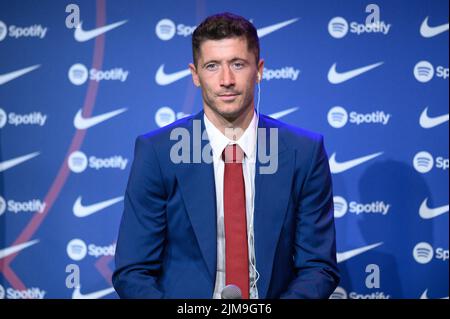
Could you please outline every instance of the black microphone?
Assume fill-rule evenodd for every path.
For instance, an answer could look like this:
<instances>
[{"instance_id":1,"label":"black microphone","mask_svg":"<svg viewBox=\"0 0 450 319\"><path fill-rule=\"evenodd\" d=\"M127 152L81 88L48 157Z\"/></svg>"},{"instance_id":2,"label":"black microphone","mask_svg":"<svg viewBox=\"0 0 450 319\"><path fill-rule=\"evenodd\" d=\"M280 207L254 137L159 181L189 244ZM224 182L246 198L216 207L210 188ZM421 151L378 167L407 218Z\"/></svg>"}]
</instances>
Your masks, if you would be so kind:
<instances>
[{"instance_id":1,"label":"black microphone","mask_svg":"<svg viewBox=\"0 0 450 319\"><path fill-rule=\"evenodd\" d=\"M221 293L221 298L224 299L242 299L242 294L241 290L238 286L231 284L224 287Z\"/></svg>"}]
</instances>

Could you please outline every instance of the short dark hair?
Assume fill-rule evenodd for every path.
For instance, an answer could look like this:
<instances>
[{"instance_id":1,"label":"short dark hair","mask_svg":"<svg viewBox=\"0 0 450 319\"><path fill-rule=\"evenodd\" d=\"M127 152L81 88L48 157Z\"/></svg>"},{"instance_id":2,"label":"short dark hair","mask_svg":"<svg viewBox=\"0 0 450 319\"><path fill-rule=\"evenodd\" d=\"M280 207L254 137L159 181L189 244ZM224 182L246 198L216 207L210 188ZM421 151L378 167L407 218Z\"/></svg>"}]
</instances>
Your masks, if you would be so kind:
<instances>
[{"instance_id":1,"label":"short dark hair","mask_svg":"<svg viewBox=\"0 0 450 319\"><path fill-rule=\"evenodd\" d=\"M227 12L207 17L194 31L192 37L192 45L194 64L197 65L198 60L200 53L200 45L207 40L218 40L237 37L244 37L247 41L247 47L249 51L253 51L257 64L259 60L260 49L259 44L259 40L256 29L250 21L240 16Z\"/></svg>"}]
</instances>

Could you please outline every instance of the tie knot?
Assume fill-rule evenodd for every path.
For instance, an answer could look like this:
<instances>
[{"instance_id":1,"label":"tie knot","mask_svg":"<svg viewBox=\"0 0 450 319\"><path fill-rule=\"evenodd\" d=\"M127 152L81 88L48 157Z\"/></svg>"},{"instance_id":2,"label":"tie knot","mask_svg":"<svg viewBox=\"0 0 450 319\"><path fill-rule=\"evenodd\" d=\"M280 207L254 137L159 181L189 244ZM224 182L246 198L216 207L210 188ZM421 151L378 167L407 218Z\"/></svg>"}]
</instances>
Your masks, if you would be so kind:
<instances>
[{"instance_id":1,"label":"tie knot","mask_svg":"<svg viewBox=\"0 0 450 319\"><path fill-rule=\"evenodd\" d=\"M225 163L242 163L244 155L244 153L242 149L237 144L233 144L231 145L227 145L222 154L222 159L223 159Z\"/></svg>"}]
</instances>

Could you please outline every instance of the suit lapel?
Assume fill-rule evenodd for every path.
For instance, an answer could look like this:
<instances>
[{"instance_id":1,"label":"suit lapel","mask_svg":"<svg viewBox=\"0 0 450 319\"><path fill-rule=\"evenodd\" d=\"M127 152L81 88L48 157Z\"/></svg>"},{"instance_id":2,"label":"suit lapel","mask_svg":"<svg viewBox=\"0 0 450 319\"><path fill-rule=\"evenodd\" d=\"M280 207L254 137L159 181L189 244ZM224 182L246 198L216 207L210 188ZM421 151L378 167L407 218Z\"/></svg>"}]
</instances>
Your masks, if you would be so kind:
<instances>
[{"instance_id":1,"label":"suit lapel","mask_svg":"<svg viewBox=\"0 0 450 319\"><path fill-rule=\"evenodd\" d=\"M257 156L255 176L255 202L254 219L255 241L255 254L257 267L260 277L257 283L259 298L266 298L270 283L275 254L281 230L285 217L290 195L290 187L293 175L294 159L293 151L286 148L280 136L278 136L278 166L275 174L261 174L260 168L270 165L267 163L261 163L260 156ZM266 144L270 145L269 133L270 133L267 121L261 116L259 127L266 128ZM270 146L268 146L265 154L269 154ZM258 143L258 152L261 145L262 144Z\"/></svg>"},{"instance_id":2,"label":"suit lapel","mask_svg":"<svg viewBox=\"0 0 450 319\"><path fill-rule=\"evenodd\" d=\"M216 274L216 244L217 240L216 229L216 200L214 170L213 163L208 164L201 160L200 163L194 163L190 164L186 163L176 165L177 169L176 174L185 206L207 267L213 282L214 282ZM199 142L194 133L195 126L201 122L201 134L205 129L203 118L203 111L195 115L190 123L189 131L194 140L194 142L191 137L191 152L194 148L194 144ZM210 142L201 140L201 151Z\"/></svg>"}]
</instances>

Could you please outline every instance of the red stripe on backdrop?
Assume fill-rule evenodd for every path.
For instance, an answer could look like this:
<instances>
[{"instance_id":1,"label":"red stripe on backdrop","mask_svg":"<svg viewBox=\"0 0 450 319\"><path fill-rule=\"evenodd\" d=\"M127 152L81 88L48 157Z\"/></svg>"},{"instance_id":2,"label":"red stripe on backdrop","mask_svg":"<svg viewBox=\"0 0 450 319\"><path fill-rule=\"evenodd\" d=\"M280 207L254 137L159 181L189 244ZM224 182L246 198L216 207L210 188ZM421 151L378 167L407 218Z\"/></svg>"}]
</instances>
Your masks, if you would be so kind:
<instances>
[{"instance_id":1,"label":"red stripe on backdrop","mask_svg":"<svg viewBox=\"0 0 450 319\"><path fill-rule=\"evenodd\" d=\"M46 206L42 214L35 214L34 216L16 239L12 245L17 245L29 241L31 237L35 234L51 209L66 181L70 173L67 163L68 158L72 152L79 150L85 137L86 130L77 130L73 138L64 160L55 179L52 184L45 198ZM0 270L13 288L22 290L26 288L24 284L10 267L10 264L19 253L15 253L5 258L0 266ZM82 111L83 115L87 117L91 115L95 104L99 84L95 81L89 81L89 84ZM94 51L93 55L92 68L101 69L104 56L105 37L103 33L95 39ZM106 24L106 0L96 0L96 27L100 27Z\"/></svg>"}]
</instances>

